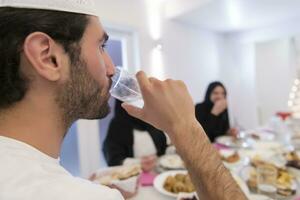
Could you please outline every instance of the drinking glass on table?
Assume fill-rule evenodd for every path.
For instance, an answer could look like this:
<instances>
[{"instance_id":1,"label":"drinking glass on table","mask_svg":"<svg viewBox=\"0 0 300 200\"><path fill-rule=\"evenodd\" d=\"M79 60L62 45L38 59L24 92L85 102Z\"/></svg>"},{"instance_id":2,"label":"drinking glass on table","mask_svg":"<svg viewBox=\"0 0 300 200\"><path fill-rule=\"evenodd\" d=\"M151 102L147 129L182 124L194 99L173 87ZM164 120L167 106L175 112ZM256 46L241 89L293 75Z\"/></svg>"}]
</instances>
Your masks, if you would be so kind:
<instances>
[{"instance_id":1,"label":"drinking glass on table","mask_svg":"<svg viewBox=\"0 0 300 200\"><path fill-rule=\"evenodd\" d=\"M110 94L117 99L135 106L138 107L142 108L144 104L138 82L135 77L135 76L131 74L123 68L121 67L116 67L114 76L112 78L112 85L110 90Z\"/></svg>"},{"instance_id":2,"label":"drinking glass on table","mask_svg":"<svg viewBox=\"0 0 300 200\"><path fill-rule=\"evenodd\" d=\"M265 195L275 200L277 191L276 185L277 177L277 170L275 167L269 166L261 166L257 167L257 189L259 194Z\"/></svg>"}]
</instances>

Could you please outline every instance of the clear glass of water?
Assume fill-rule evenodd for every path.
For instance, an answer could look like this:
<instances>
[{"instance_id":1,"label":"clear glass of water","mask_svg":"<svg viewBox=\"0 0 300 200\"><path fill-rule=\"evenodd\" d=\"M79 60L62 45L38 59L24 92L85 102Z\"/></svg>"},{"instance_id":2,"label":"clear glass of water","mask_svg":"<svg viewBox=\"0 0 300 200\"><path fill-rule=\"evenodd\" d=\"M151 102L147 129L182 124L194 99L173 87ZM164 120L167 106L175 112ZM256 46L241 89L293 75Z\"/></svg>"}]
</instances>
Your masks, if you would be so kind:
<instances>
[{"instance_id":1,"label":"clear glass of water","mask_svg":"<svg viewBox=\"0 0 300 200\"><path fill-rule=\"evenodd\" d=\"M269 166L259 166L257 169L257 189L259 194L265 195L273 199L276 199L277 187L276 189L277 174L277 170L275 167Z\"/></svg>"},{"instance_id":2,"label":"clear glass of water","mask_svg":"<svg viewBox=\"0 0 300 200\"><path fill-rule=\"evenodd\" d=\"M110 89L110 94L117 99L140 108L142 108L144 104L139 85L135 75L131 74L123 68L119 66L115 68L115 73L113 77L112 78L112 85Z\"/></svg>"}]
</instances>

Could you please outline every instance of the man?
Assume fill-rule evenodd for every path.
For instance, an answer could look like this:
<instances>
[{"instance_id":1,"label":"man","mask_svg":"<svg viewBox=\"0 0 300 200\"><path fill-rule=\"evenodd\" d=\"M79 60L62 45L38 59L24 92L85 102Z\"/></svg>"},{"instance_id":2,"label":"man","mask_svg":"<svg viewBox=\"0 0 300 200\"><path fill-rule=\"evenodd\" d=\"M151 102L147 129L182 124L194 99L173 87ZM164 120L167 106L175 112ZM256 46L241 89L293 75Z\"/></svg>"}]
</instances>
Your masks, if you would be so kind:
<instances>
[{"instance_id":1,"label":"man","mask_svg":"<svg viewBox=\"0 0 300 200\"><path fill-rule=\"evenodd\" d=\"M114 67L110 58L103 48L108 37L102 27L92 8L91 1L65 0L45 0L41 1L27 0L6 0L0 2L0 133L0 200L75 200L124 199L119 192L72 176L60 166L58 160L61 144L67 130L74 121L80 118L89 119L100 119L109 113L108 101L111 82L110 78L114 73ZM196 120L192 100L184 84L180 81L167 80L163 82L153 78L149 78L141 71L137 76L142 91L145 104L144 108L140 109L124 104L123 106L129 114L139 118L168 133L179 152L185 161L201 199L246 199L228 171L223 166L217 153L210 144L203 130Z\"/></svg>"}]
</instances>

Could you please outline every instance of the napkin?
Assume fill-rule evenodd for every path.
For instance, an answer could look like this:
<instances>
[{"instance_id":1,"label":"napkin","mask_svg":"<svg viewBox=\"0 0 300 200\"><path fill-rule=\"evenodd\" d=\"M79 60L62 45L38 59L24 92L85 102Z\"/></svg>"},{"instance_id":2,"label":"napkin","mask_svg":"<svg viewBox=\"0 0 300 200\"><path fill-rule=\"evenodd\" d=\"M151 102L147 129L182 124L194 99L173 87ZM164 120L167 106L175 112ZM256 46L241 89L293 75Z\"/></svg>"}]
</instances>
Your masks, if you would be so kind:
<instances>
[{"instance_id":1,"label":"napkin","mask_svg":"<svg viewBox=\"0 0 300 200\"><path fill-rule=\"evenodd\" d=\"M155 178L157 174L156 174L152 172L143 172L140 176L140 185L143 186L152 186L154 181L154 177Z\"/></svg>"}]
</instances>

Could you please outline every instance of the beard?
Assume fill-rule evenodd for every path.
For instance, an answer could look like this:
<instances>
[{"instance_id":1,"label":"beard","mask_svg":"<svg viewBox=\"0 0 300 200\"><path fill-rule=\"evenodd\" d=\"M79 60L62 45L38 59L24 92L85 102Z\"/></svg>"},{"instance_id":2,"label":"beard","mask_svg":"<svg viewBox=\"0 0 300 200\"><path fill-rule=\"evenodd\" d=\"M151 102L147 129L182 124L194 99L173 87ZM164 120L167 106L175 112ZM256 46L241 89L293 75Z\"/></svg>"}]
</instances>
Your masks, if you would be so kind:
<instances>
[{"instance_id":1,"label":"beard","mask_svg":"<svg viewBox=\"0 0 300 200\"><path fill-rule=\"evenodd\" d=\"M85 61L80 58L80 51L77 56L70 56L71 60L70 79L66 82L59 88L58 95L56 99L59 106L62 111L63 116L63 120L66 126L70 126L72 123L78 119L101 119L107 116L110 112L110 108L108 103L109 97L109 90L111 83L106 87L99 85L91 76L87 70L87 65Z\"/></svg>"}]
</instances>

